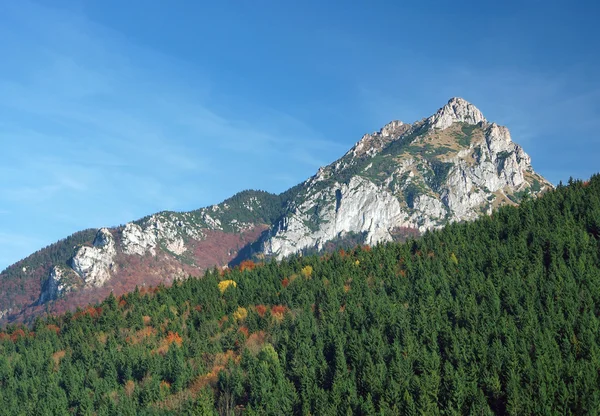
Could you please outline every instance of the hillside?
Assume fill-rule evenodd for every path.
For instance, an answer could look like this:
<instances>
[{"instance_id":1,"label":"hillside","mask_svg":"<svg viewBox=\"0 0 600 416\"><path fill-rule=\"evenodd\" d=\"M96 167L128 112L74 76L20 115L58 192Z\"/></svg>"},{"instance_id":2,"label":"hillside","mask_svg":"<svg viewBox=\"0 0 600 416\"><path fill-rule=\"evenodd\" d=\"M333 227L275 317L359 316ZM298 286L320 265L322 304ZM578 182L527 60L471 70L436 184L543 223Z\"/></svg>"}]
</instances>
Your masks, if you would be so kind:
<instances>
[{"instance_id":1,"label":"hillside","mask_svg":"<svg viewBox=\"0 0 600 416\"><path fill-rule=\"evenodd\" d=\"M0 334L0 398L2 414L165 414L172 413L268 415L297 414L331 415L346 414L594 414L600 403L600 174L587 182L573 181L536 199L525 198L519 207L507 206L472 222L454 223L403 244L391 243L321 256L294 256L280 262L253 263L248 260L235 269L207 271L203 277L176 282L170 287L146 288L61 316L36 321L31 329L13 325Z\"/></svg>"},{"instance_id":2,"label":"hillside","mask_svg":"<svg viewBox=\"0 0 600 416\"><path fill-rule=\"evenodd\" d=\"M553 187L533 170L529 156L512 140L508 129L488 121L475 106L460 98L453 98L433 115L411 124L393 121L375 133L364 135L342 158L322 168L312 177L279 195L258 191L244 191L219 204L189 212L161 212L118 227L83 231L38 252L0 273L0 321L22 322L44 313L57 313L100 300L112 293L118 296L131 290L136 286L169 284L175 279L199 274L213 267L235 266L244 260L282 259L292 254L321 252L359 243L373 245L383 242L395 241L455 222L470 221L503 205L516 205L525 194L536 196Z\"/></svg>"}]
</instances>

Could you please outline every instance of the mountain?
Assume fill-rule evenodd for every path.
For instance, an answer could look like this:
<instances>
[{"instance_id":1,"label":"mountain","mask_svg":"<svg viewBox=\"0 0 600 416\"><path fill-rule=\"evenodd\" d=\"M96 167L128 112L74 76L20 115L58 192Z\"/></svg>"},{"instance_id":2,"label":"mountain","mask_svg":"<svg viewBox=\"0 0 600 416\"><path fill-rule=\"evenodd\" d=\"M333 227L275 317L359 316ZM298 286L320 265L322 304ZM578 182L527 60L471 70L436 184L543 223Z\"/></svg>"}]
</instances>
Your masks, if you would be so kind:
<instances>
[{"instance_id":1,"label":"mountain","mask_svg":"<svg viewBox=\"0 0 600 416\"><path fill-rule=\"evenodd\" d=\"M519 207L505 206L472 222L454 223L409 242L362 246L318 256L295 256L280 262L250 263L226 270L207 270L201 278L190 278L167 287L143 288L64 315L37 320L30 326L12 325L0 332L0 414L196 415L495 415L569 415L598 414L600 398L600 174L586 182L572 181L535 199L526 199Z\"/></svg>"},{"instance_id":2,"label":"mountain","mask_svg":"<svg viewBox=\"0 0 600 416\"><path fill-rule=\"evenodd\" d=\"M377 132L365 135L340 159L318 171L313 177L279 195L258 191L244 191L217 205L185 213L161 212L119 227L83 231L39 251L0 273L0 320L26 320L44 311L56 313L102 299L111 292L119 294L132 290L136 286L170 283L173 279L196 275L209 268L238 264L245 259L283 258L292 254L324 250L350 242L372 245L413 235L454 222L469 221L500 206L517 204L525 195L535 196L552 188L551 184L533 170L529 157L520 146L512 141L508 129L488 121L474 105L460 98L453 98L432 116L411 124L393 121Z\"/></svg>"}]
</instances>

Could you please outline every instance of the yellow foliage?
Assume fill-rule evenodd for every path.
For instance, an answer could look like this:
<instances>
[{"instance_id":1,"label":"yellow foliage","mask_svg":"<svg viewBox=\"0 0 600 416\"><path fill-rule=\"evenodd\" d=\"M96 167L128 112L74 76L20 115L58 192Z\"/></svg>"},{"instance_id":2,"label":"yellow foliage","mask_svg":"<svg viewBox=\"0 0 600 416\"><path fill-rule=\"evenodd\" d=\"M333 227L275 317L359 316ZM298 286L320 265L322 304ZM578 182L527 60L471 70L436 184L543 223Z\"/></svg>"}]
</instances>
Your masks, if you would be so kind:
<instances>
[{"instance_id":1,"label":"yellow foliage","mask_svg":"<svg viewBox=\"0 0 600 416\"><path fill-rule=\"evenodd\" d=\"M450 258L451 262L455 264L456 265L458 264L458 260L455 254L453 253L451 253Z\"/></svg>"},{"instance_id":2,"label":"yellow foliage","mask_svg":"<svg viewBox=\"0 0 600 416\"><path fill-rule=\"evenodd\" d=\"M221 293L223 294L227 288L231 286L236 287L237 287L237 283L235 281L231 280L224 280L218 283L218 287Z\"/></svg>"},{"instance_id":3,"label":"yellow foliage","mask_svg":"<svg viewBox=\"0 0 600 416\"><path fill-rule=\"evenodd\" d=\"M313 270L312 266L308 265L301 270L302 275L307 279L311 277Z\"/></svg>"},{"instance_id":4,"label":"yellow foliage","mask_svg":"<svg viewBox=\"0 0 600 416\"><path fill-rule=\"evenodd\" d=\"M356 266L359 266L360 262L359 260L356 260L355 263Z\"/></svg>"},{"instance_id":5,"label":"yellow foliage","mask_svg":"<svg viewBox=\"0 0 600 416\"><path fill-rule=\"evenodd\" d=\"M242 321L246 318L248 314L247 309L242 307L238 307L238 309L234 312L233 317L238 321Z\"/></svg>"}]
</instances>

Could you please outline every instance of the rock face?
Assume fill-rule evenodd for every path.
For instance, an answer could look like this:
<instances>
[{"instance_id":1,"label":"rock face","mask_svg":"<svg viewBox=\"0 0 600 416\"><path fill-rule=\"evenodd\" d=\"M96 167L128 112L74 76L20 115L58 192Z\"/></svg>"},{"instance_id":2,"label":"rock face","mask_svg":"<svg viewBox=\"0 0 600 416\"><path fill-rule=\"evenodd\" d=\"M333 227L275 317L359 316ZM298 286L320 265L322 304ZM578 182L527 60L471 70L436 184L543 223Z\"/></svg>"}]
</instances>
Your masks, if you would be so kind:
<instances>
[{"instance_id":1,"label":"rock face","mask_svg":"<svg viewBox=\"0 0 600 416\"><path fill-rule=\"evenodd\" d=\"M97 292L99 301L111 288L130 288L136 284L154 283L201 272L208 267L230 265L252 256L281 258L299 252L317 250L332 246L332 241L346 238L355 243L376 244L398 238L404 232L412 235L456 221L472 220L503 204L517 204L525 194L537 195L553 186L533 171L529 157L519 145L513 142L508 129L488 121L475 106L460 98L452 98L432 116L411 124L393 120L376 132L364 135L342 158L320 169L313 177L279 195L258 191L243 191L220 204L185 213L161 212L113 229L101 228L90 242L93 230L80 232L87 237L54 252L73 253L49 269L42 255L39 262L34 261L35 255L16 265L0 279L0 310L17 312L28 305L23 301L1 295L22 284L3 285L8 275L43 282L37 294L39 305L55 300L74 296L79 289L86 289L88 298ZM40 269L45 276L33 275Z\"/></svg>"},{"instance_id":2,"label":"rock face","mask_svg":"<svg viewBox=\"0 0 600 416\"><path fill-rule=\"evenodd\" d=\"M469 124L475 125L479 123L485 123L486 120L482 113L475 106L461 98L455 98L450 99L448 103L427 120L428 125L437 129L443 130L458 122L463 122Z\"/></svg>"},{"instance_id":3,"label":"rock face","mask_svg":"<svg viewBox=\"0 0 600 416\"><path fill-rule=\"evenodd\" d=\"M535 195L553 186L533 171L529 157L520 146L512 141L508 129L489 122L475 106L460 98L453 98L431 117L411 125L396 121L389 124L376 133L365 135L343 158L324 168L304 183L301 190L288 206L288 211L275 227L263 244L265 254L281 258L304 249L320 249L326 241L352 232L365 234L364 243L371 244L392 240L393 229L400 227L414 228L422 232L428 229L441 227L449 222L471 220L484 213L490 213L497 205L517 203L524 193Z\"/></svg>"},{"instance_id":4,"label":"rock face","mask_svg":"<svg viewBox=\"0 0 600 416\"><path fill-rule=\"evenodd\" d=\"M98 232L93 242L92 247L84 246L78 249L71 262L71 266L76 273L83 279L85 286L91 286L100 287L111 277L111 273L115 270L114 260L116 255L116 247L114 238L110 231L106 228L102 228Z\"/></svg>"},{"instance_id":5,"label":"rock face","mask_svg":"<svg viewBox=\"0 0 600 416\"><path fill-rule=\"evenodd\" d=\"M391 239L390 229L403 224L403 212L399 202L389 190L383 189L366 179L358 176L353 176L348 184L334 182L334 186L326 188L317 192L282 219L276 230L275 235L264 243L264 251L268 254L275 254L282 257L295 253L306 247L316 247L321 250L324 243L348 232L366 233L366 243L373 244Z\"/></svg>"},{"instance_id":6,"label":"rock face","mask_svg":"<svg viewBox=\"0 0 600 416\"><path fill-rule=\"evenodd\" d=\"M71 289L67 281L64 277L64 272L62 268L58 266L53 266L50 271L49 275L42 287L42 291L37 302L40 305L57 299Z\"/></svg>"}]
</instances>

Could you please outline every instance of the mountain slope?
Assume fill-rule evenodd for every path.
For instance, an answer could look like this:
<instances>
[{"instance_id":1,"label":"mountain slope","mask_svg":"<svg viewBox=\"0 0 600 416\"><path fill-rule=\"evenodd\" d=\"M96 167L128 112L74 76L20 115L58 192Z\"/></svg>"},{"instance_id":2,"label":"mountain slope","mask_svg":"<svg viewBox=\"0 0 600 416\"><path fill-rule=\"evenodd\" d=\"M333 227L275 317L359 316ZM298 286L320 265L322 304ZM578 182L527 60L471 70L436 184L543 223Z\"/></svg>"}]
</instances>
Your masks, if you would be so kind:
<instances>
[{"instance_id":1,"label":"mountain slope","mask_svg":"<svg viewBox=\"0 0 600 416\"><path fill-rule=\"evenodd\" d=\"M489 213L497 206L516 203L525 192L536 195L552 187L548 182L533 171L529 157L520 146L512 142L508 129L488 122L476 107L462 99L453 98L433 116L410 125L397 121L388 124L377 133L366 135L341 159L324 168L304 183L301 190L289 205L287 213L264 244L264 252L280 258L309 247L317 247L345 232L365 233L368 245L391 240L394 229L399 227L416 228L421 231L442 226L450 222L474 219L482 213Z\"/></svg>"},{"instance_id":2,"label":"mountain slope","mask_svg":"<svg viewBox=\"0 0 600 416\"><path fill-rule=\"evenodd\" d=\"M202 278L191 278L168 287L145 288L69 314L37 321L33 327L13 326L0 333L0 400L3 414L203 414L291 415L506 414L594 414L600 407L600 175L587 182L574 181L536 199L528 199L519 207L506 207L472 222L451 225L404 244L393 243L318 256L295 256L288 260L257 265L248 262L231 270L206 272Z\"/></svg>"},{"instance_id":3,"label":"mountain slope","mask_svg":"<svg viewBox=\"0 0 600 416\"><path fill-rule=\"evenodd\" d=\"M535 196L553 187L533 170L529 157L520 146L512 142L508 129L487 121L476 107L460 98L453 98L432 116L412 124L394 121L375 133L366 135L339 160L321 169L312 177L280 195L257 191L244 191L218 205L185 213L161 212L116 228L82 232L37 253L12 266L0 274L0 319L23 320L45 311L58 312L101 299L109 293L122 294L138 285L153 285L200 272L208 268L234 265L247 258L282 258L294 253L318 251L347 240L356 243L374 244L440 227L451 222L470 220L499 206L516 204L527 193Z\"/></svg>"}]
</instances>

